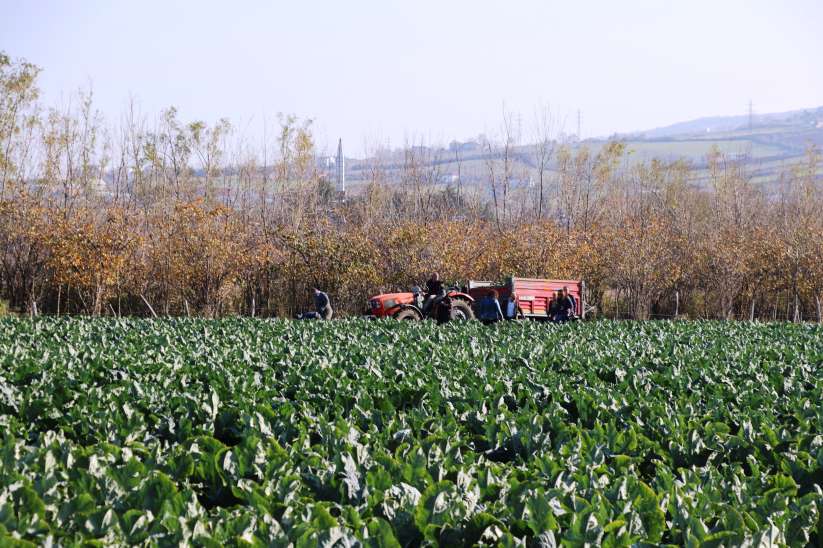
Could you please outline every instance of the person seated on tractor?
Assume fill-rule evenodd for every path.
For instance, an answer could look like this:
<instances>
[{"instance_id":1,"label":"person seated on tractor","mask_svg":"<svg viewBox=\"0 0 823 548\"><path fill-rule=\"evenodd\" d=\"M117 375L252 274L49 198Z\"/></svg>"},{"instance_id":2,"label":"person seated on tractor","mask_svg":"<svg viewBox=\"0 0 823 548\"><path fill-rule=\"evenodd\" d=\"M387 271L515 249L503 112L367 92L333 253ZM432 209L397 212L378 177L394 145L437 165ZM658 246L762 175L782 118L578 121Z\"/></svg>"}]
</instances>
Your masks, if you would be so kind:
<instances>
[{"instance_id":1,"label":"person seated on tractor","mask_svg":"<svg viewBox=\"0 0 823 548\"><path fill-rule=\"evenodd\" d=\"M506 307L505 316L507 320L513 320L522 317L522 311L519 306L517 302L517 297L516 293L512 292L509 296L506 301Z\"/></svg>"},{"instance_id":2,"label":"person seated on tractor","mask_svg":"<svg viewBox=\"0 0 823 548\"><path fill-rule=\"evenodd\" d=\"M313 287L313 291L316 311L298 315L298 319L329 320L333 317L333 310L331 306L330 300L327 294L317 287Z\"/></svg>"},{"instance_id":3,"label":"person seated on tractor","mask_svg":"<svg viewBox=\"0 0 823 548\"><path fill-rule=\"evenodd\" d=\"M452 299L442 290L442 295L434 306L435 308L435 318L438 324L443 324L451 321L452 307Z\"/></svg>"},{"instance_id":4,"label":"person seated on tractor","mask_svg":"<svg viewBox=\"0 0 823 548\"><path fill-rule=\"evenodd\" d=\"M498 298L499 298L499 294L495 289L490 292L485 294L479 303L478 310L478 316L480 321L486 325L492 324L503 319L504 318Z\"/></svg>"},{"instance_id":5,"label":"person seated on tractor","mask_svg":"<svg viewBox=\"0 0 823 548\"><path fill-rule=\"evenodd\" d=\"M424 316L427 315L427 311L435 304L435 300L438 300L445 296L445 291L443 283L440 279L438 272L434 272L426 283L426 297L422 309Z\"/></svg>"}]
</instances>

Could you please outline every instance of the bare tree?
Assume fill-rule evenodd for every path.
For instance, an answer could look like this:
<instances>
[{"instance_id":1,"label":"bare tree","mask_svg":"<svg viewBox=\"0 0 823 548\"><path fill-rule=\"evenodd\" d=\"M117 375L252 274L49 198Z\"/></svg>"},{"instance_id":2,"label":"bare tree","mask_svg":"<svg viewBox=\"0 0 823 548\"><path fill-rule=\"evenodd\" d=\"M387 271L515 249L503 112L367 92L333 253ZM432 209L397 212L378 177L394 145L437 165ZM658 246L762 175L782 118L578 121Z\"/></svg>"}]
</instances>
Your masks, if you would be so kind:
<instances>
[{"instance_id":1,"label":"bare tree","mask_svg":"<svg viewBox=\"0 0 823 548\"><path fill-rule=\"evenodd\" d=\"M535 144L534 151L538 182L537 217L542 219L545 212L547 173L555 152L557 142L555 136L557 129L557 120L547 105L538 109L535 114L534 128Z\"/></svg>"}]
</instances>

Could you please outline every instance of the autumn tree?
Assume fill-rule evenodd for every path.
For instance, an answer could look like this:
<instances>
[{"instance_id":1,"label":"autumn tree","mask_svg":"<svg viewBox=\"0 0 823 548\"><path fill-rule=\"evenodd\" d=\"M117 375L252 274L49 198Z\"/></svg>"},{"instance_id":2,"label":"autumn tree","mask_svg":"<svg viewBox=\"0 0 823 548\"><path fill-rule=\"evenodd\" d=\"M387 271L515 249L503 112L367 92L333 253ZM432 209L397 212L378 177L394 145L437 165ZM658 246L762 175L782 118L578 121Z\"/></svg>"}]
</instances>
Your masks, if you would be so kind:
<instances>
[{"instance_id":1,"label":"autumn tree","mask_svg":"<svg viewBox=\"0 0 823 548\"><path fill-rule=\"evenodd\" d=\"M5 198L7 187L11 181L21 182L26 179L32 154L33 134L38 125L38 109L36 103L39 93L36 83L36 79L40 71L38 67L25 61L14 61L5 53L0 51L0 199Z\"/></svg>"}]
</instances>

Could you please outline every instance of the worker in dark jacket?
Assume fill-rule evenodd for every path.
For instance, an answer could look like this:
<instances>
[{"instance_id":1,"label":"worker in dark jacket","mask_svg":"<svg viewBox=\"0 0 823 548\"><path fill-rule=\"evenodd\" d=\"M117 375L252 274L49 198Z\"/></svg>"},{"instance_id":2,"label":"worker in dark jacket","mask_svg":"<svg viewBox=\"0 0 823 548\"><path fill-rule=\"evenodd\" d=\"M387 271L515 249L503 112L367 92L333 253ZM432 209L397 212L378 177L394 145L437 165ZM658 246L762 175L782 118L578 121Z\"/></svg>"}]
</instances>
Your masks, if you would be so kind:
<instances>
[{"instance_id":1,"label":"worker in dark jacket","mask_svg":"<svg viewBox=\"0 0 823 548\"><path fill-rule=\"evenodd\" d=\"M552 299L550 303L549 310L549 317L551 321L557 321L558 313L559 315L562 296L561 291L557 291L552 293Z\"/></svg>"},{"instance_id":2,"label":"worker in dark jacket","mask_svg":"<svg viewBox=\"0 0 823 548\"><path fill-rule=\"evenodd\" d=\"M422 311L425 316L428 310L430 310L432 306L436 304L445 296L445 292L443 282L441 281L438 273L434 272L426 283L426 297L423 306Z\"/></svg>"},{"instance_id":3,"label":"worker in dark jacket","mask_svg":"<svg viewBox=\"0 0 823 548\"><path fill-rule=\"evenodd\" d=\"M299 319L318 319L329 320L333 317L333 312L329 298L327 294L315 286L313 290L315 305L315 311L301 314L296 317Z\"/></svg>"},{"instance_id":4,"label":"worker in dark jacket","mask_svg":"<svg viewBox=\"0 0 823 548\"><path fill-rule=\"evenodd\" d=\"M561 293L559 291L559 299L557 312L555 316L555 322L564 322L574 318L575 312L575 303L573 298L569 293L567 287L564 287Z\"/></svg>"},{"instance_id":5,"label":"worker in dark jacket","mask_svg":"<svg viewBox=\"0 0 823 548\"><path fill-rule=\"evenodd\" d=\"M451 321L452 307L452 299L442 291L443 295L438 301L435 306L435 318L438 324L443 324Z\"/></svg>"},{"instance_id":6,"label":"worker in dark jacket","mask_svg":"<svg viewBox=\"0 0 823 548\"><path fill-rule=\"evenodd\" d=\"M499 301L499 295L497 291L493 290L485 295L480 301L478 307L478 316L481 322L487 325L498 322L504 318L502 310Z\"/></svg>"}]
</instances>

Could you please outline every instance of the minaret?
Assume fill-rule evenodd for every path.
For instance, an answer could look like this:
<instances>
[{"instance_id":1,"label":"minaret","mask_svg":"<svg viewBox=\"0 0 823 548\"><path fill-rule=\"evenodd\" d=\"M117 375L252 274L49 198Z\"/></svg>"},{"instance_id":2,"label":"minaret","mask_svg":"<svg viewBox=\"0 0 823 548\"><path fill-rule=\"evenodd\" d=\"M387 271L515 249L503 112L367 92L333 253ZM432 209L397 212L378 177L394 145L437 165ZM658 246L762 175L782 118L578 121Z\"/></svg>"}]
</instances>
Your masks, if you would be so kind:
<instances>
[{"instance_id":1,"label":"minaret","mask_svg":"<svg viewBox=\"0 0 823 548\"><path fill-rule=\"evenodd\" d=\"M336 160L337 176L337 180L336 189L339 196L344 196L346 191L345 184L345 159L343 155L342 142L342 137L338 143L338 147Z\"/></svg>"}]
</instances>

